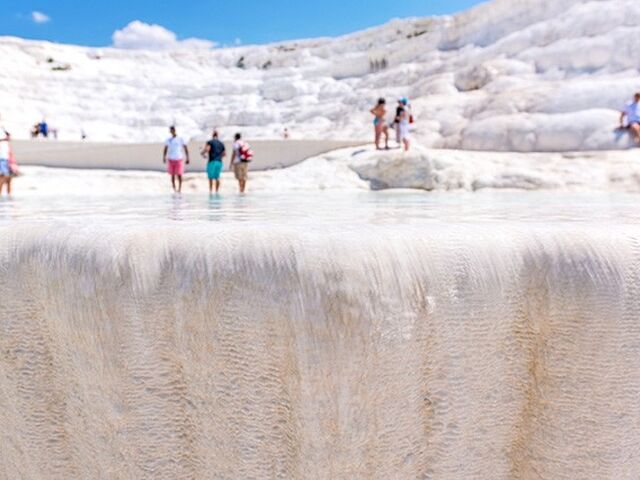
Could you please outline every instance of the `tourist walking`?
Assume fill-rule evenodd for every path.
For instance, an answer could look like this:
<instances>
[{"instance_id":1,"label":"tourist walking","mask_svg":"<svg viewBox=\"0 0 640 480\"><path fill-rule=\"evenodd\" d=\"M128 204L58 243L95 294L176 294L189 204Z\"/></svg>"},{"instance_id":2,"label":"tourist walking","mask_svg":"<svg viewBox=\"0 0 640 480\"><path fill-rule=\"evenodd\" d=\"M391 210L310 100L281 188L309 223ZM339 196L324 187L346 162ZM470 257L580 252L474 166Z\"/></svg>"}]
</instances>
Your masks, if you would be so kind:
<instances>
[{"instance_id":1,"label":"tourist walking","mask_svg":"<svg viewBox=\"0 0 640 480\"><path fill-rule=\"evenodd\" d=\"M12 188L11 184L13 175L14 177L17 173L17 167L13 155L10 142L11 138L10 134L3 128L0 128L0 196L2 195L5 185L8 196L12 194Z\"/></svg>"},{"instance_id":2,"label":"tourist walking","mask_svg":"<svg viewBox=\"0 0 640 480\"><path fill-rule=\"evenodd\" d=\"M633 101L626 104L620 115L620 128L627 128L630 130L634 140L638 144L640 144L640 91L634 94Z\"/></svg>"},{"instance_id":3,"label":"tourist walking","mask_svg":"<svg viewBox=\"0 0 640 480\"><path fill-rule=\"evenodd\" d=\"M177 136L176 129L174 126L170 126L170 132L171 136L165 143L163 154L163 163L168 163L168 172L171 177L171 182L174 192L180 193L182 186L182 178L184 174L184 165L189 163L189 154L187 146L183 139ZM178 183L176 187L176 177L178 181Z\"/></svg>"},{"instance_id":4,"label":"tourist walking","mask_svg":"<svg viewBox=\"0 0 640 480\"><path fill-rule=\"evenodd\" d=\"M218 193L220 186L220 178L223 167L223 158L226 154L224 144L218 139L218 133L215 129L212 134L212 139L206 143L201 153L206 159L208 156L208 161L206 169L209 182L209 190L210 194L213 193L213 187L215 182L215 192Z\"/></svg>"},{"instance_id":5,"label":"tourist walking","mask_svg":"<svg viewBox=\"0 0 640 480\"><path fill-rule=\"evenodd\" d=\"M385 120L386 114L386 107L385 109L386 102L384 98L380 98L375 107L370 110L370 113L374 115L373 125L374 125L375 140L374 142L377 150L381 150L380 144L380 140L383 134L385 138L385 149L389 149L388 142L389 136L388 131L388 127Z\"/></svg>"},{"instance_id":6,"label":"tourist walking","mask_svg":"<svg viewBox=\"0 0 640 480\"><path fill-rule=\"evenodd\" d=\"M236 179L238 180L240 193L244 193L246 188L246 184L248 176L248 171L249 163L252 161L253 153L248 143L243 141L240 133L236 133L234 137L233 151L230 165L230 169L233 169Z\"/></svg>"}]
</instances>

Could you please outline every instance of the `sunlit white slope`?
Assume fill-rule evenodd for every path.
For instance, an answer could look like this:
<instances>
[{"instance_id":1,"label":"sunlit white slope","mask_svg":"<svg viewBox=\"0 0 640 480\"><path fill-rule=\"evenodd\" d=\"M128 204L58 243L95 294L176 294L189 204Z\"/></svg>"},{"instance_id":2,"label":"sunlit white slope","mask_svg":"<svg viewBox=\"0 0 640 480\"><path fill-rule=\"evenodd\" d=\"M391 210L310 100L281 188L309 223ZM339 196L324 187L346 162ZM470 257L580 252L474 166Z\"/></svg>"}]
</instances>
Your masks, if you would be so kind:
<instances>
[{"instance_id":1,"label":"sunlit white slope","mask_svg":"<svg viewBox=\"0 0 640 480\"><path fill-rule=\"evenodd\" d=\"M79 47L0 37L0 111L3 123L19 137L27 137L29 126L44 117L59 130L61 138L77 139L84 128L90 140L157 141L165 136L167 124L176 123L187 137L204 136L211 126L222 126L225 136L240 128L252 137L278 137L286 125L297 138L368 138L372 126L368 109L379 95L392 101L399 96L410 96L417 122L413 134L424 146L488 150L554 151L628 148L628 135L615 133L618 111L640 84L638 77L640 42L640 4L632 0L495 0L455 16L390 21L387 25L342 37L213 50L139 51Z\"/></svg>"}]
</instances>

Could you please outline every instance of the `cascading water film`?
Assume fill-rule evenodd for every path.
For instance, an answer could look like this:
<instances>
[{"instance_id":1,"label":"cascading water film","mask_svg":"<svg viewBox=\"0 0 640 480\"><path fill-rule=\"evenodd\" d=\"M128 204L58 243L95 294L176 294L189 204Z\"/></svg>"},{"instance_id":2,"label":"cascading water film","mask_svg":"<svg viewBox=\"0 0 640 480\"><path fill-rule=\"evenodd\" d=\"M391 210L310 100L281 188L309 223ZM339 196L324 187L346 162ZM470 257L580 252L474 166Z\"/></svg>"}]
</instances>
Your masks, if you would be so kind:
<instances>
[{"instance_id":1,"label":"cascading water film","mask_svg":"<svg viewBox=\"0 0 640 480\"><path fill-rule=\"evenodd\" d=\"M532 216L518 217L518 201L496 196L430 200L423 194L370 194L350 198L326 196L311 216L311 200L259 197L227 205L217 200L158 200L163 210L126 209L127 199L114 200L111 212L98 200L68 207L63 216L36 218L35 203L3 204L0 228L0 477L39 479L102 478L145 479L214 478L555 478L633 478L639 468L637 414L640 402L638 362L640 347L640 234L631 197L606 198L579 214L585 199L558 198L557 203L529 197ZM621 215L615 227L609 222L613 206ZM557 204L566 204L569 222L557 210ZM260 220L249 213L260 204Z\"/></svg>"}]
</instances>

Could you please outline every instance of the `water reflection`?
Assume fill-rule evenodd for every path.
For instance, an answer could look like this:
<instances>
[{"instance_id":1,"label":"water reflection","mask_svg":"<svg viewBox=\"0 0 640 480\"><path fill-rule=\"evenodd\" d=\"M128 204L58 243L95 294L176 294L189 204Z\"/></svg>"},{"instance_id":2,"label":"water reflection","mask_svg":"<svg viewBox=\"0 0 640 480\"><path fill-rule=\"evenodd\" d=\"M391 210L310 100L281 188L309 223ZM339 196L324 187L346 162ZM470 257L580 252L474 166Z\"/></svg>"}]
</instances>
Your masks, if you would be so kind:
<instances>
[{"instance_id":1,"label":"water reflection","mask_svg":"<svg viewBox=\"0 0 640 480\"><path fill-rule=\"evenodd\" d=\"M639 196L631 194L577 194L541 192L500 192L465 194L433 193L400 191L398 192L328 193L304 195L298 193L201 196L197 194L87 197L82 199L59 197L31 197L0 200L0 222L33 221L71 221L85 219L124 222L216 222L221 223L246 222L269 225L292 224L314 228L329 224L355 228L363 224L433 224L505 222L510 223L530 223L567 222L633 224L640 223Z\"/></svg>"}]
</instances>

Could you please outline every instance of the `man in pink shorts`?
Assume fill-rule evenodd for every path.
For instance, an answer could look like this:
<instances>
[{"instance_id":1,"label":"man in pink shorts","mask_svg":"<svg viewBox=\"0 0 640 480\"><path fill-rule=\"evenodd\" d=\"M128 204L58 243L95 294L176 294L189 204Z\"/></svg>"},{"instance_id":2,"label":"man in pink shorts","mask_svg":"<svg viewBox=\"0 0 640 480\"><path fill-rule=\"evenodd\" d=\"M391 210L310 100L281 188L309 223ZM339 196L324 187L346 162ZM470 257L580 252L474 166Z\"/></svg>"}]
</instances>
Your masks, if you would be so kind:
<instances>
[{"instance_id":1,"label":"man in pink shorts","mask_svg":"<svg viewBox=\"0 0 640 480\"><path fill-rule=\"evenodd\" d=\"M183 139L177 136L175 127L171 125L170 130L171 137L165 142L165 145L163 155L163 162L168 164L168 172L171 177L171 181L174 192L181 193L182 181L182 177L184 173L184 162L189 165L189 154L187 146ZM178 180L178 185L176 189L176 176Z\"/></svg>"}]
</instances>

